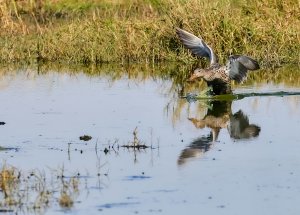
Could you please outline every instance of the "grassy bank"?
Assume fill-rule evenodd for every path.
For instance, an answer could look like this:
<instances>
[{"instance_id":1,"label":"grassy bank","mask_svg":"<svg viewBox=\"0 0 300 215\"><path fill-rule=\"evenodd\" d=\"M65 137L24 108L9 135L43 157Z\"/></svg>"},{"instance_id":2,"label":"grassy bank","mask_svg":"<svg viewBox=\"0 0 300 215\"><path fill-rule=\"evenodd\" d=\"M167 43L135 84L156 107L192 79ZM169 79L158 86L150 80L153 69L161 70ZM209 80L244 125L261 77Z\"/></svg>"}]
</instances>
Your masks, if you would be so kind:
<instances>
[{"instance_id":1,"label":"grassy bank","mask_svg":"<svg viewBox=\"0 0 300 215\"><path fill-rule=\"evenodd\" d=\"M191 63L195 61L187 51L182 47L174 31L174 27L181 27L203 37L216 51L224 63L228 54L239 53L244 53L258 59L264 64L298 63L300 59L300 2L295 0L284 1L278 0L265 0L260 2L240 0L193 0L189 1L177 0L123 0L89 0L84 3L74 0L48 0L6 1L0 5L1 24L0 45L0 60L5 62L16 61L34 62L38 60L47 61L56 61L72 63L133 62L181 61Z\"/></svg>"}]
</instances>

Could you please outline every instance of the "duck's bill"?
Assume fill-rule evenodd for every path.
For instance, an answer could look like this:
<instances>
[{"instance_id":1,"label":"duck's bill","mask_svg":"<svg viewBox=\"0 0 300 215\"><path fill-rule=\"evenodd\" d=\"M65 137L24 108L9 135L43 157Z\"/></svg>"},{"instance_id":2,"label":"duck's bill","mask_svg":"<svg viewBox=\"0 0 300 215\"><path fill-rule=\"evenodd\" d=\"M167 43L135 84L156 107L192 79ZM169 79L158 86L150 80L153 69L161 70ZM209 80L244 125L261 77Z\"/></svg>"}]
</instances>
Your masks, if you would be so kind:
<instances>
[{"instance_id":1,"label":"duck's bill","mask_svg":"<svg viewBox=\"0 0 300 215\"><path fill-rule=\"evenodd\" d=\"M193 74L192 74L188 80L190 82L196 81L195 80L199 77L197 75Z\"/></svg>"}]
</instances>

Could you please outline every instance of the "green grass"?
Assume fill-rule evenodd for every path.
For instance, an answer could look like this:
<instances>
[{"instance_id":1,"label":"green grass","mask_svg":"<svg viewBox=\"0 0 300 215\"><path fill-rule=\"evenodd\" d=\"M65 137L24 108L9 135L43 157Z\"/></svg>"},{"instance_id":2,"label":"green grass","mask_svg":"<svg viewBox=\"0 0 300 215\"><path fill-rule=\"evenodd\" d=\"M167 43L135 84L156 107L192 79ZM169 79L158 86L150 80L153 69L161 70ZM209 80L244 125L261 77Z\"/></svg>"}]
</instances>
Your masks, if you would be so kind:
<instances>
[{"instance_id":1,"label":"green grass","mask_svg":"<svg viewBox=\"0 0 300 215\"><path fill-rule=\"evenodd\" d=\"M81 1L73 0L48 0L6 1L0 7L2 29L0 35L0 61L10 62L15 61L34 62L38 60L74 63L133 62L143 62L178 61L191 64L196 62L189 52L183 48L175 33L175 27L181 27L203 38L207 43L213 47L220 58L221 62L225 62L229 54L246 54L258 59L263 65L278 65L286 63L300 63L300 5L298 1L294 0L283 1L279 0L250 1L242 0L193 0L189 1L177 0L132 0L128 1L98 0Z\"/></svg>"}]
</instances>

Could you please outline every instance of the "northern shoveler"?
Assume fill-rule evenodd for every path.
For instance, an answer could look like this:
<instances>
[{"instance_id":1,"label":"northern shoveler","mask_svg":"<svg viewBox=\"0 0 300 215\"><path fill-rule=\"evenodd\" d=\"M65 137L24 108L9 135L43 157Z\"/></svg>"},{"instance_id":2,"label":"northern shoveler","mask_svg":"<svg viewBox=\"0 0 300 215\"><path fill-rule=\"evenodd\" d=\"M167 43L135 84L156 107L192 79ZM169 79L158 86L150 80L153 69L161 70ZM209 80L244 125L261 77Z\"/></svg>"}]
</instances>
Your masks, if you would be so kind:
<instances>
[{"instance_id":1,"label":"northern shoveler","mask_svg":"<svg viewBox=\"0 0 300 215\"><path fill-rule=\"evenodd\" d=\"M232 93L230 84L232 79L239 83L245 80L247 75L247 70L256 70L260 68L258 62L249 57L242 55L230 55L226 65L222 66L218 63L218 59L211 47L206 44L203 40L196 36L186 31L176 27L176 31L181 41L184 45L187 48L196 56L208 58L210 61L210 66L205 69L197 68L188 80L193 81L199 78L203 78L207 83L207 84L213 91L213 95L228 94Z\"/></svg>"}]
</instances>

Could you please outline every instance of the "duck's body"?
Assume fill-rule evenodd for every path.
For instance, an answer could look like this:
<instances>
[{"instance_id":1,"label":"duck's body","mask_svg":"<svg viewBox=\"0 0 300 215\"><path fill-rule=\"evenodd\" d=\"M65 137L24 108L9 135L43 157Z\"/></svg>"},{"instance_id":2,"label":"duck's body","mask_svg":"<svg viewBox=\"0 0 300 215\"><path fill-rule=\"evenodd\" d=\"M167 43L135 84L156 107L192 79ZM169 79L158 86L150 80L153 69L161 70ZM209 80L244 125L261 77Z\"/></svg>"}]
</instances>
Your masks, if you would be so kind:
<instances>
[{"instance_id":1,"label":"duck's body","mask_svg":"<svg viewBox=\"0 0 300 215\"><path fill-rule=\"evenodd\" d=\"M208 86L212 89L214 95L217 95L228 94L232 93L230 85L231 81L229 77L226 72L226 66L222 66L216 65L215 66L207 68L208 69L196 69L189 79L190 81L194 81L195 79L202 78L206 81Z\"/></svg>"},{"instance_id":2,"label":"duck's body","mask_svg":"<svg viewBox=\"0 0 300 215\"><path fill-rule=\"evenodd\" d=\"M186 48L190 49L192 53L198 56L208 58L210 61L210 67L206 69L199 68L194 71L189 80L194 82L195 79L202 78L207 82L208 86L212 88L213 94L218 95L231 93L231 80L235 80L239 83L246 79L248 69L249 70L255 70L259 69L259 64L254 60L249 57L241 55L234 55L230 56L226 65L222 66L218 63L218 59L211 48L201 39L192 34L181 29L177 28L176 31L180 39Z\"/></svg>"}]
</instances>

